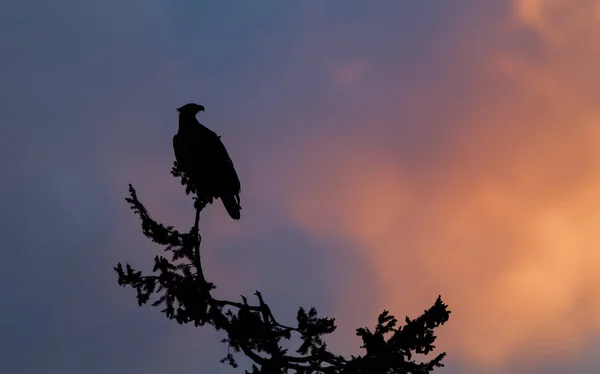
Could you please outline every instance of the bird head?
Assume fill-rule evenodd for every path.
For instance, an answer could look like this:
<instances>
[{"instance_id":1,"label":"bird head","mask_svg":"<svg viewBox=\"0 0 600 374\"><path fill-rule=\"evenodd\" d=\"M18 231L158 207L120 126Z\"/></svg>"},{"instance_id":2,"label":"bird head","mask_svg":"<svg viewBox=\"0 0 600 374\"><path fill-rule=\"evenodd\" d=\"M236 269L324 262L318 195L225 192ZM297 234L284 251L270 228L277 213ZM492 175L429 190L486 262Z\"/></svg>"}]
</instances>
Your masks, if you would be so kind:
<instances>
[{"instance_id":1,"label":"bird head","mask_svg":"<svg viewBox=\"0 0 600 374\"><path fill-rule=\"evenodd\" d=\"M198 112L203 111L204 111L204 107L201 105L193 103L189 103L177 109L177 111L181 114L187 115L191 115L195 116Z\"/></svg>"}]
</instances>

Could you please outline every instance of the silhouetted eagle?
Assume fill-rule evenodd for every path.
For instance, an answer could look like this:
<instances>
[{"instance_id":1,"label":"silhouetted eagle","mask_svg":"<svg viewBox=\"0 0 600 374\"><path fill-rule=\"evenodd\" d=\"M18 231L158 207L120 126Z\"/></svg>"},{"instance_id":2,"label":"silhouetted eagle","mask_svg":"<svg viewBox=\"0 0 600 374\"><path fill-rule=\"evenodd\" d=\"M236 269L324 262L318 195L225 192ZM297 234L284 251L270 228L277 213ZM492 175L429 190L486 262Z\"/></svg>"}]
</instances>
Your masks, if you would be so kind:
<instances>
[{"instance_id":1,"label":"silhouetted eagle","mask_svg":"<svg viewBox=\"0 0 600 374\"><path fill-rule=\"evenodd\" d=\"M240 219L240 201L239 194L241 190L240 182L231 159L224 145L217 134L199 123L196 118L197 113L205 110L202 105L190 103L177 109L179 113L179 128L177 133L173 138L173 147L178 166L186 175L194 185L198 196L203 195L221 199L229 215L236 220Z\"/></svg>"}]
</instances>

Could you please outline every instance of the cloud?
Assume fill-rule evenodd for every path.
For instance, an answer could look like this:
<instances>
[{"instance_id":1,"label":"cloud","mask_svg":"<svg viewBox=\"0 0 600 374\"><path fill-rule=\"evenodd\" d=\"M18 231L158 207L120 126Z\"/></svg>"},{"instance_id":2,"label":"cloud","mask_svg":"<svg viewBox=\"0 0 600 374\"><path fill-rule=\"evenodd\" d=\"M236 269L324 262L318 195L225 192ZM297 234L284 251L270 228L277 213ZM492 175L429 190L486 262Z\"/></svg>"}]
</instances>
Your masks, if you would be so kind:
<instances>
[{"instance_id":1,"label":"cloud","mask_svg":"<svg viewBox=\"0 0 600 374\"><path fill-rule=\"evenodd\" d=\"M595 0L583 0L578 2L576 7L573 3L565 0L513 0L516 19L535 31L547 43L553 47L565 47L576 38L584 38L593 43L597 44L599 42L594 38L589 38L589 34L597 32L600 27L600 4Z\"/></svg>"},{"instance_id":2,"label":"cloud","mask_svg":"<svg viewBox=\"0 0 600 374\"><path fill-rule=\"evenodd\" d=\"M526 356L547 359L555 354L571 357L600 331L600 292L596 286L600 281L600 255L596 249L600 244L600 146L600 114L595 105L600 96L593 78L599 61L597 42L588 32L598 27L598 2L582 2L577 9L563 7L567 2L517 1L506 19L490 19L489 26L471 39L458 40L457 54L444 61L450 68L432 80L424 76L420 83L386 88L385 92L365 93L365 102L404 96L409 89L416 104L408 108L404 103L372 115L364 125L339 123L336 128L349 127L354 131L321 133L297 148L310 149L306 154L291 156L294 172L285 189L287 209L292 221L317 236L327 235L345 238L360 246L364 260L377 270L372 282L383 289L377 307L369 311L373 316L384 308L414 316L432 303L440 292L454 312L448 325L442 329L440 346L476 364L499 364ZM517 49L525 28L534 30L536 48ZM338 312L369 308L350 299L341 298ZM406 118L414 118L417 108L430 108L417 114L422 128L407 132ZM394 81L394 66L380 68ZM442 94L431 92L433 86Z\"/></svg>"}]
</instances>

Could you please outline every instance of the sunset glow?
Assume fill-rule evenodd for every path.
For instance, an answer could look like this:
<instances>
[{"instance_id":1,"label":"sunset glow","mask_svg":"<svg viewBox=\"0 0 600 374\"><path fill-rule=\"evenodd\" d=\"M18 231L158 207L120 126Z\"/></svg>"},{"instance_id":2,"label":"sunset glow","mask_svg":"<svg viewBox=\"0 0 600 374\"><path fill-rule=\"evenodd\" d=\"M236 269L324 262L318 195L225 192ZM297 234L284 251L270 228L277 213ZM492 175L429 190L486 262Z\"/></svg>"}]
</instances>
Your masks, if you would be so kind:
<instances>
[{"instance_id":1,"label":"sunset glow","mask_svg":"<svg viewBox=\"0 0 600 374\"><path fill-rule=\"evenodd\" d=\"M195 216L190 199L169 172L173 163L172 137L177 130L176 108L191 101L206 107L197 119L222 137L241 181L241 220L230 220L219 201L204 210L200 219L205 277L217 285L217 296L237 301L260 290L281 322L293 323L298 307L316 307L322 315L335 317L339 327L328 342L336 354L361 353L356 327L373 327L377 316L384 308L400 319L419 316L440 295L451 311L450 320L437 330L436 352L447 352L446 366L435 373L554 374L600 373L600 96L600 0L561 0L361 1L243 2L125 2L110 0L93 4L72 0L35 4L11 1L0 6L3 86L0 113L4 131L0 144L4 183L0 186L4 221L0 227L6 249L0 298L10 301L0 314L0 368L6 373L231 373L217 361L228 352L219 332L175 324L150 307L138 308L133 293L118 286L113 268L120 261L148 271L162 248L147 241L123 199L131 182L153 217L186 232Z\"/></svg>"}]
</instances>

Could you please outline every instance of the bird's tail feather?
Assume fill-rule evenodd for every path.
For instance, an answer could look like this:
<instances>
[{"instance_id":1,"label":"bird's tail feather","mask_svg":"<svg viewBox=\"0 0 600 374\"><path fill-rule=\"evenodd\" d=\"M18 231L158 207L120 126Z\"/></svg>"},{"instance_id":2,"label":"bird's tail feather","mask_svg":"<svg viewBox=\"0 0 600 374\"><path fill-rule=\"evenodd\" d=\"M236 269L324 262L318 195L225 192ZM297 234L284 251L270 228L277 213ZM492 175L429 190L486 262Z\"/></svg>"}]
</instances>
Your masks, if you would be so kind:
<instances>
[{"instance_id":1,"label":"bird's tail feather","mask_svg":"<svg viewBox=\"0 0 600 374\"><path fill-rule=\"evenodd\" d=\"M221 199L226 210L232 219L237 220L239 220L241 216L240 212L241 208L239 204L239 198L237 198L237 200L235 195L228 195L230 196L225 196L221 197Z\"/></svg>"}]
</instances>

